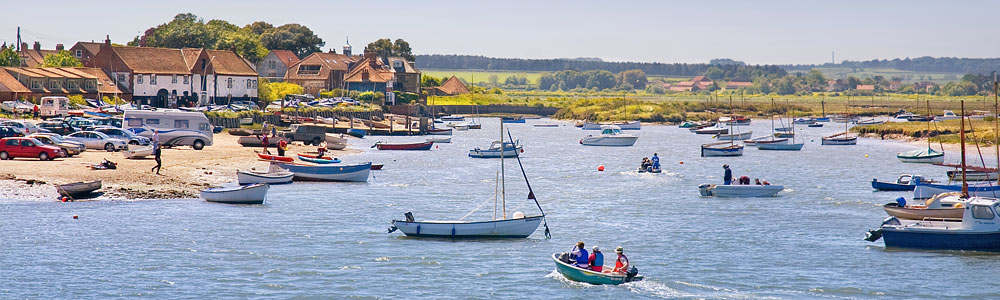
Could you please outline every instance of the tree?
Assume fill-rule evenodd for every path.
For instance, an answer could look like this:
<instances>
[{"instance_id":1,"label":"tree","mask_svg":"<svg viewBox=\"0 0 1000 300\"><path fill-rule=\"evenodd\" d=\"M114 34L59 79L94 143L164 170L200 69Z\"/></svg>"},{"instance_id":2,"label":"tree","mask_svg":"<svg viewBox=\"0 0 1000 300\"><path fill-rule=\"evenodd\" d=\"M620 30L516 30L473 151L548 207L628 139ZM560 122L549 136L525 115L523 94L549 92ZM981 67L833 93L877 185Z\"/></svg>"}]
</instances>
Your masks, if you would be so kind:
<instances>
[{"instance_id":1,"label":"tree","mask_svg":"<svg viewBox=\"0 0 1000 300\"><path fill-rule=\"evenodd\" d=\"M300 86L292 83L282 82L277 82L273 83L263 78L260 78L258 84L258 97L264 102L265 106L272 101L281 99L290 94L301 94L304 89Z\"/></svg>"},{"instance_id":2,"label":"tree","mask_svg":"<svg viewBox=\"0 0 1000 300\"><path fill-rule=\"evenodd\" d=\"M722 80L725 76L725 71L718 67L713 66L708 68L705 72L705 76L712 80Z\"/></svg>"},{"instance_id":3,"label":"tree","mask_svg":"<svg viewBox=\"0 0 1000 300\"><path fill-rule=\"evenodd\" d=\"M14 47L4 47L0 49L0 66L12 67L16 67L21 66L22 62L21 58L13 48Z\"/></svg>"},{"instance_id":4,"label":"tree","mask_svg":"<svg viewBox=\"0 0 1000 300\"><path fill-rule=\"evenodd\" d=\"M494 74L490 74L488 77L488 80L491 85L495 87L499 85L499 79L498 75Z\"/></svg>"},{"instance_id":5,"label":"tree","mask_svg":"<svg viewBox=\"0 0 1000 300\"><path fill-rule=\"evenodd\" d=\"M421 78L421 86L424 87L429 87L440 86L442 82L443 79L439 79L435 77L427 75L422 75Z\"/></svg>"},{"instance_id":6,"label":"tree","mask_svg":"<svg viewBox=\"0 0 1000 300\"><path fill-rule=\"evenodd\" d=\"M644 90L648 82L646 76L645 72L637 69L638 70L631 70L622 72L621 76L622 80L622 84L627 83L631 85L635 89Z\"/></svg>"},{"instance_id":7,"label":"tree","mask_svg":"<svg viewBox=\"0 0 1000 300\"><path fill-rule=\"evenodd\" d=\"M320 51L320 47L324 46L325 42L315 34L312 30L305 26L298 24L286 24L275 28L264 31L260 37L262 44L268 49L277 49L293 51L298 57L304 57L312 53Z\"/></svg>"},{"instance_id":8,"label":"tree","mask_svg":"<svg viewBox=\"0 0 1000 300\"><path fill-rule=\"evenodd\" d=\"M243 57L254 63L258 62L268 54L268 49L264 47L260 40L248 31L242 30L222 33L214 46L215 49L232 50Z\"/></svg>"},{"instance_id":9,"label":"tree","mask_svg":"<svg viewBox=\"0 0 1000 300\"><path fill-rule=\"evenodd\" d=\"M147 30L139 40L141 46L152 47L179 48L192 47L195 48L211 48L215 43L215 39L209 29L202 20L193 14L189 13L183 13L175 16L173 20L169 22Z\"/></svg>"},{"instance_id":10,"label":"tree","mask_svg":"<svg viewBox=\"0 0 1000 300\"><path fill-rule=\"evenodd\" d=\"M414 61L415 59L414 55L412 55L412 50L410 47L409 43L402 39L396 39L393 44L393 50L395 54L394 56L399 56L404 58L409 61Z\"/></svg>"},{"instance_id":11,"label":"tree","mask_svg":"<svg viewBox=\"0 0 1000 300\"><path fill-rule=\"evenodd\" d=\"M402 57L410 61L414 61L415 58L409 45L404 39L398 39L394 42L387 38L383 38L370 43L365 47L369 50L373 51L380 56L387 56Z\"/></svg>"},{"instance_id":12,"label":"tree","mask_svg":"<svg viewBox=\"0 0 1000 300\"><path fill-rule=\"evenodd\" d=\"M245 26L244 29L253 34L259 37L269 30L273 29L275 27L271 24L266 22L260 21L255 22Z\"/></svg>"},{"instance_id":13,"label":"tree","mask_svg":"<svg viewBox=\"0 0 1000 300\"><path fill-rule=\"evenodd\" d=\"M43 63L38 66L40 67L83 67L83 64L76 58L67 50L62 50L55 54L50 54L46 55L43 59Z\"/></svg>"}]
</instances>

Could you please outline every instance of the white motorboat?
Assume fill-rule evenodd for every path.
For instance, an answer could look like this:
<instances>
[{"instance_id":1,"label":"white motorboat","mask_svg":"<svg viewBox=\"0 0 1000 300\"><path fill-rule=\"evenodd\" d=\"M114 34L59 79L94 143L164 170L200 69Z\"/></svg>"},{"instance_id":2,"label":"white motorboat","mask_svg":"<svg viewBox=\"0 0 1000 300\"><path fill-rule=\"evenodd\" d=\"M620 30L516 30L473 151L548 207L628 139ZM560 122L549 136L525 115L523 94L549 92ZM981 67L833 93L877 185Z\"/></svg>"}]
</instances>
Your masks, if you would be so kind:
<instances>
[{"instance_id":1,"label":"white motorboat","mask_svg":"<svg viewBox=\"0 0 1000 300\"><path fill-rule=\"evenodd\" d=\"M589 135L580 140L580 144L590 146L633 146L639 137L635 135L622 133L621 128L615 125L602 125L602 132L598 135Z\"/></svg>"},{"instance_id":2,"label":"white motorboat","mask_svg":"<svg viewBox=\"0 0 1000 300\"><path fill-rule=\"evenodd\" d=\"M907 248L941 250L987 251L1000 251L1000 199L985 197L969 197L965 199L956 200L965 205L961 218L924 218L920 220L913 220L890 217L884 220L878 229L868 231L865 240L875 242L881 238L887 248ZM947 197L963 197L960 195L953 195Z\"/></svg>"},{"instance_id":3,"label":"white motorboat","mask_svg":"<svg viewBox=\"0 0 1000 300\"><path fill-rule=\"evenodd\" d=\"M500 141L494 141L489 148L485 149L476 148L469 151L468 157L479 158L500 158L502 153L503 157L509 158L521 155L523 152L523 147L518 141L501 143ZM503 144L503 149L501 152L501 144Z\"/></svg>"},{"instance_id":4,"label":"white motorboat","mask_svg":"<svg viewBox=\"0 0 1000 300\"><path fill-rule=\"evenodd\" d=\"M451 137L428 137L430 138L426 138L427 143L428 142L439 143L451 143Z\"/></svg>"},{"instance_id":5,"label":"white motorboat","mask_svg":"<svg viewBox=\"0 0 1000 300\"><path fill-rule=\"evenodd\" d=\"M269 185L265 183L258 183L260 184L243 185L235 187L226 187L205 189L200 192L201 197L207 201L232 204L264 204Z\"/></svg>"},{"instance_id":6,"label":"white motorboat","mask_svg":"<svg viewBox=\"0 0 1000 300\"><path fill-rule=\"evenodd\" d=\"M130 159L142 158L148 156L153 155L154 149L152 145L146 146L139 146L131 145L127 150L123 150L122 153L125 158Z\"/></svg>"},{"instance_id":7,"label":"white motorboat","mask_svg":"<svg viewBox=\"0 0 1000 300\"><path fill-rule=\"evenodd\" d=\"M954 111L948 110L944 110L944 111L943 115L937 116L934 117L934 121L944 121L958 119L962 118L953 112Z\"/></svg>"},{"instance_id":8,"label":"white motorboat","mask_svg":"<svg viewBox=\"0 0 1000 300\"><path fill-rule=\"evenodd\" d=\"M779 185L728 185L702 184L698 186L701 196L712 197L740 198L759 197L776 197L778 193L784 189L784 187Z\"/></svg>"},{"instance_id":9,"label":"white motorboat","mask_svg":"<svg viewBox=\"0 0 1000 300\"><path fill-rule=\"evenodd\" d=\"M749 139L752 135L752 131L747 131L749 132L730 134L720 134L716 136L717 140L724 141L739 141Z\"/></svg>"},{"instance_id":10,"label":"white motorboat","mask_svg":"<svg viewBox=\"0 0 1000 300\"><path fill-rule=\"evenodd\" d=\"M237 174L239 184L243 185L260 183L277 184L291 183L293 179L294 174L287 171L268 172L248 171L239 171L238 169Z\"/></svg>"}]
</instances>

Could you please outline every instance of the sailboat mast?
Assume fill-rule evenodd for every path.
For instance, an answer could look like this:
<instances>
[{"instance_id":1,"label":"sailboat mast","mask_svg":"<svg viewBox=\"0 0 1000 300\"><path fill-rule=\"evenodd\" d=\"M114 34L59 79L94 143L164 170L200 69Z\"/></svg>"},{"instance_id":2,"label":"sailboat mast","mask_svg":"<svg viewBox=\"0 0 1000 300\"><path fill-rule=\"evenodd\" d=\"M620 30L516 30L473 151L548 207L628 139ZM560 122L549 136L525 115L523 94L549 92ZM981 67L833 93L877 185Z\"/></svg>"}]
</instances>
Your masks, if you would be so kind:
<instances>
[{"instance_id":1,"label":"sailboat mast","mask_svg":"<svg viewBox=\"0 0 1000 300\"><path fill-rule=\"evenodd\" d=\"M1000 109L1000 102L998 102L998 98L997 94L998 90L998 83L996 79L996 73L994 73L995 78L994 85L994 91L995 105L994 110L995 132L995 139L996 154L998 166L998 172L1000 172L1000 119L997 118L1000 117L1000 111L997 110ZM998 176L998 185L1000 185L1000 176Z\"/></svg>"},{"instance_id":2,"label":"sailboat mast","mask_svg":"<svg viewBox=\"0 0 1000 300\"><path fill-rule=\"evenodd\" d=\"M497 210L499 186L499 175L500 177L499 171L498 171L495 176L496 176L495 180L494 199L494 205L493 220L497 220L496 215L497 217Z\"/></svg>"},{"instance_id":3,"label":"sailboat mast","mask_svg":"<svg viewBox=\"0 0 1000 300\"><path fill-rule=\"evenodd\" d=\"M735 134L733 130L733 126L735 122L734 108L732 102L732 95L731 93L729 97L730 111L730 118L729 122L730 124L729 133L730 135ZM735 142L734 143L734 138L730 137L731 145L732 146L733 146Z\"/></svg>"},{"instance_id":4,"label":"sailboat mast","mask_svg":"<svg viewBox=\"0 0 1000 300\"><path fill-rule=\"evenodd\" d=\"M931 121L932 120L928 119L927 124L927 129L928 135L927 140L928 150L930 150L931 145L930 136L930 125ZM927 109L928 115L929 118L933 117L929 104L929 100L926 100ZM930 151L927 153L930 154Z\"/></svg>"},{"instance_id":5,"label":"sailboat mast","mask_svg":"<svg viewBox=\"0 0 1000 300\"><path fill-rule=\"evenodd\" d=\"M505 146L504 142L503 125L503 120L504 119L500 118L500 142L501 172L500 170L501 176L500 175L501 189L502 215L502 219L506 220L505 192L505 179L504 154Z\"/></svg>"},{"instance_id":6,"label":"sailboat mast","mask_svg":"<svg viewBox=\"0 0 1000 300\"><path fill-rule=\"evenodd\" d=\"M770 115L771 126L772 138L772 140L776 138L775 136L774 127L773 120L774 122L774 117L773 113L771 117ZM775 109L774 99L773 96L771 100L772 104L772 109Z\"/></svg>"},{"instance_id":7,"label":"sailboat mast","mask_svg":"<svg viewBox=\"0 0 1000 300\"><path fill-rule=\"evenodd\" d=\"M968 198L968 187L966 175L966 160L965 137L965 120L964 99L960 102L961 104L961 115L960 136L961 158L962 185L962 198Z\"/></svg>"}]
</instances>

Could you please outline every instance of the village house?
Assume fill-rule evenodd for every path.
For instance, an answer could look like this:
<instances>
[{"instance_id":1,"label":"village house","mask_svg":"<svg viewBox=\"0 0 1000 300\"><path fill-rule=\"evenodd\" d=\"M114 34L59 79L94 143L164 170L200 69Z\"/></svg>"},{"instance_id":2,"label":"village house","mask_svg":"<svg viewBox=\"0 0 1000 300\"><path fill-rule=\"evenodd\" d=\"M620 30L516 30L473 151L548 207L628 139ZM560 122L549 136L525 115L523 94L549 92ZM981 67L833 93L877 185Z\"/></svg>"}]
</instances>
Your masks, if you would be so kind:
<instances>
[{"instance_id":1,"label":"village house","mask_svg":"<svg viewBox=\"0 0 1000 300\"><path fill-rule=\"evenodd\" d=\"M366 50L361 60L351 66L349 73L344 78L346 89L350 91L371 92L389 92L393 91L395 80L395 72L382 63L383 60L377 59L375 51Z\"/></svg>"},{"instance_id":2,"label":"village house","mask_svg":"<svg viewBox=\"0 0 1000 300\"><path fill-rule=\"evenodd\" d=\"M427 94L438 96L451 96L470 93L467 87L457 77L453 76L443 82L440 86L434 87L426 88Z\"/></svg>"},{"instance_id":3,"label":"village house","mask_svg":"<svg viewBox=\"0 0 1000 300\"><path fill-rule=\"evenodd\" d=\"M45 56L51 54L55 54L64 49L63 44L57 44L55 50L47 50L41 49L41 44L37 41L33 43L32 48L29 48L27 43L22 43L21 48L19 54L23 59L24 66L33 67L42 64Z\"/></svg>"},{"instance_id":4,"label":"village house","mask_svg":"<svg viewBox=\"0 0 1000 300\"><path fill-rule=\"evenodd\" d=\"M170 107L216 104L225 104L234 101L257 101L258 75L251 63L232 51L199 49L193 48L177 49L142 47L111 46L110 40L105 40L96 56L91 61L92 66L100 68L115 80L120 90L131 95L137 104L163 108Z\"/></svg>"},{"instance_id":5,"label":"village house","mask_svg":"<svg viewBox=\"0 0 1000 300\"><path fill-rule=\"evenodd\" d=\"M875 89L875 85L857 85L855 89L859 91L874 91Z\"/></svg>"},{"instance_id":6,"label":"village house","mask_svg":"<svg viewBox=\"0 0 1000 300\"><path fill-rule=\"evenodd\" d=\"M395 73L395 79L393 89L397 91L412 93L419 93L421 76L421 72L415 67L414 62L411 62L402 57L388 57L389 65Z\"/></svg>"},{"instance_id":7,"label":"village house","mask_svg":"<svg viewBox=\"0 0 1000 300\"><path fill-rule=\"evenodd\" d=\"M298 62L299 60L295 53L289 50L270 50L272 51L256 64L256 69L260 76L261 77L272 82L279 82L283 81L289 67Z\"/></svg>"},{"instance_id":8,"label":"village house","mask_svg":"<svg viewBox=\"0 0 1000 300\"><path fill-rule=\"evenodd\" d=\"M79 95L85 98L94 99L100 99L104 96L112 97L121 96L122 92L118 89L114 83L100 68L38 68L16 67L0 67L0 101L7 101L20 99L25 100L34 100L46 96L66 96Z\"/></svg>"},{"instance_id":9,"label":"village house","mask_svg":"<svg viewBox=\"0 0 1000 300\"><path fill-rule=\"evenodd\" d=\"M358 58L350 56L350 51L349 46L345 46L345 54L338 54L331 52L319 52L313 53L288 67L284 79L287 82L296 84L303 87L303 93L315 95L324 90L344 89L344 77L351 65Z\"/></svg>"},{"instance_id":10,"label":"village house","mask_svg":"<svg viewBox=\"0 0 1000 300\"><path fill-rule=\"evenodd\" d=\"M887 86L887 89L890 91L897 91L901 89L903 85L904 84L900 81L890 81Z\"/></svg>"},{"instance_id":11,"label":"village house","mask_svg":"<svg viewBox=\"0 0 1000 300\"><path fill-rule=\"evenodd\" d=\"M707 89L713 84L713 81L709 79L705 76L696 76L690 81L685 81L677 83L670 87L670 91L695 91Z\"/></svg>"},{"instance_id":12,"label":"village house","mask_svg":"<svg viewBox=\"0 0 1000 300\"><path fill-rule=\"evenodd\" d=\"M92 59L97 55L101 48L102 43L96 42L78 42L69 49L72 56L79 60L85 66L89 66Z\"/></svg>"}]
</instances>

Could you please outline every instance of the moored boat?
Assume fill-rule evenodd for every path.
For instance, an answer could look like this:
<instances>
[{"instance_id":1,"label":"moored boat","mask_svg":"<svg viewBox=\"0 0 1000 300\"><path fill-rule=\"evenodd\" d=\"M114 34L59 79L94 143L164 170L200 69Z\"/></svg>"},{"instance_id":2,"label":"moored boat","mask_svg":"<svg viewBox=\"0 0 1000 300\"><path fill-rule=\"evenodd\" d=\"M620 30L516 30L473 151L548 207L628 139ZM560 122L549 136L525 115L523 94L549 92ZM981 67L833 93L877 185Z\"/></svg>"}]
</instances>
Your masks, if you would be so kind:
<instances>
[{"instance_id":1,"label":"moored boat","mask_svg":"<svg viewBox=\"0 0 1000 300\"><path fill-rule=\"evenodd\" d=\"M451 128L433 128L427 130L427 134L430 135L452 135L453 129Z\"/></svg>"},{"instance_id":2,"label":"moored boat","mask_svg":"<svg viewBox=\"0 0 1000 300\"><path fill-rule=\"evenodd\" d=\"M915 187L916 182L926 182L933 183L933 180L925 180L921 175L902 174L897 179L895 183L887 182L881 182L873 178L871 184L873 189L881 191L913 191Z\"/></svg>"},{"instance_id":3,"label":"moored boat","mask_svg":"<svg viewBox=\"0 0 1000 300\"><path fill-rule=\"evenodd\" d=\"M887 248L905 248L939 250L987 251L1000 251L1000 206L1000 200L995 198L977 197L970 197L965 201L961 219L947 218L941 218L917 220L910 220L890 217L883 221L880 227L867 233L865 240L875 242L881 238Z\"/></svg>"},{"instance_id":4,"label":"moored boat","mask_svg":"<svg viewBox=\"0 0 1000 300\"><path fill-rule=\"evenodd\" d=\"M729 133L729 129L717 125L715 126L707 127L694 130L695 134L727 134Z\"/></svg>"},{"instance_id":5,"label":"moored boat","mask_svg":"<svg viewBox=\"0 0 1000 300\"><path fill-rule=\"evenodd\" d=\"M790 143L788 139L781 138L777 138L772 135L762 136L742 141L747 146L757 146L761 144L785 144Z\"/></svg>"},{"instance_id":6,"label":"moored boat","mask_svg":"<svg viewBox=\"0 0 1000 300\"><path fill-rule=\"evenodd\" d=\"M810 124L806 126L809 127L816 128L820 127L823 127L823 124L819 123L813 123L815 124Z\"/></svg>"},{"instance_id":7,"label":"moored boat","mask_svg":"<svg viewBox=\"0 0 1000 300\"><path fill-rule=\"evenodd\" d=\"M486 149L477 148L469 150L468 157L479 158L500 158L502 156L506 158L514 157L522 154L523 152L523 147L518 141L512 142L504 142L501 151L501 142L495 141Z\"/></svg>"},{"instance_id":8,"label":"moored boat","mask_svg":"<svg viewBox=\"0 0 1000 300\"><path fill-rule=\"evenodd\" d=\"M451 137L429 137L425 139L427 142L440 143L451 143Z\"/></svg>"},{"instance_id":9,"label":"moored boat","mask_svg":"<svg viewBox=\"0 0 1000 300\"><path fill-rule=\"evenodd\" d=\"M957 192L937 195L921 204L908 204L902 196L895 202L884 204L883 208L888 215L902 219L919 220L923 220L927 218L941 219L946 218L958 219L962 218L962 211L966 201L960 197L961 193Z\"/></svg>"},{"instance_id":10,"label":"moored boat","mask_svg":"<svg viewBox=\"0 0 1000 300\"><path fill-rule=\"evenodd\" d=\"M698 186L700 194L707 197L738 198L761 197L776 197L778 193L784 189L783 186L777 185L728 185L702 184Z\"/></svg>"},{"instance_id":11,"label":"moored boat","mask_svg":"<svg viewBox=\"0 0 1000 300\"><path fill-rule=\"evenodd\" d=\"M634 145L638 138L638 136L630 134L624 134L618 126L614 125L602 125L602 132L598 135L589 135L580 140L580 144L588 146L630 146Z\"/></svg>"},{"instance_id":12,"label":"moored boat","mask_svg":"<svg viewBox=\"0 0 1000 300\"><path fill-rule=\"evenodd\" d=\"M720 134L715 136L717 140L724 141L739 141L749 139L752 135L752 131L748 131L748 132L741 133L727 134Z\"/></svg>"},{"instance_id":13,"label":"moored boat","mask_svg":"<svg viewBox=\"0 0 1000 300\"><path fill-rule=\"evenodd\" d=\"M293 173L285 171L271 172L245 171L241 171L237 170L237 176L239 184L243 185L260 183L279 184L291 183L293 178Z\"/></svg>"},{"instance_id":14,"label":"moored boat","mask_svg":"<svg viewBox=\"0 0 1000 300\"><path fill-rule=\"evenodd\" d=\"M939 194L955 192L961 192L963 187L962 184L940 184L921 182L915 182L914 193L913 199L928 199ZM996 185L991 183L968 185L968 195L979 197L1000 197L1000 185Z\"/></svg>"},{"instance_id":15,"label":"moored boat","mask_svg":"<svg viewBox=\"0 0 1000 300\"><path fill-rule=\"evenodd\" d=\"M1000 178L1000 174L996 171L982 170L967 170L965 173L965 177L966 181L996 181ZM951 170L946 172L946 174L950 180L955 181L962 181L962 172L959 170Z\"/></svg>"},{"instance_id":16,"label":"moored boat","mask_svg":"<svg viewBox=\"0 0 1000 300\"><path fill-rule=\"evenodd\" d=\"M200 192L200 196L207 201L214 202L232 204L264 204L269 185L266 183L256 183L258 184L244 185L233 187L226 187L205 189Z\"/></svg>"},{"instance_id":17,"label":"moored boat","mask_svg":"<svg viewBox=\"0 0 1000 300\"><path fill-rule=\"evenodd\" d=\"M905 152L898 152L896 156L898 160L902 162L911 163L943 163L945 153L931 149L930 147L926 149L909 151Z\"/></svg>"},{"instance_id":18,"label":"moored boat","mask_svg":"<svg viewBox=\"0 0 1000 300\"><path fill-rule=\"evenodd\" d=\"M367 134L367 131L366 131L362 129L356 129L352 128L346 130L346 134L349 135L360 138L364 138Z\"/></svg>"},{"instance_id":19,"label":"moored boat","mask_svg":"<svg viewBox=\"0 0 1000 300\"><path fill-rule=\"evenodd\" d=\"M730 142L718 142L714 143L706 144L701 145L701 156L704 157L731 156L742 156L743 154L744 146Z\"/></svg>"},{"instance_id":20,"label":"moored boat","mask_svg":"<svg viewBox=\"0 0 1000 300\"><path fill-rule=\"evenodd\" d=\"M582 127L583 130L603 130L602 127L604 125L611 125L618 126L622 130L641 130L641 121L628 121L626 122L603 122L605 123L588 122L584 123Z\"/></svg>"},{"instance_id":21,"label":"moored boat","mask_svg":"<svg viewBox=\"0 0 1000 300\"><path fill-rule=\"evenodd\" d=\"M559 259L560 253L553 253L552 258L555 263L557 271L566 278L573 281L582 282L595 285L618 285L628 282L643 281L643 275L622 273L623 272L610 272L610 269L605 266L609 271L603 272L599 272L587 269L580 268L563 261Z\"/></svg>"},{"instance_id":22,"label":"moored boat","mask_svg":"<svg viewBox=\"0 0 1000 300\"><path fill-rule=\"evenodd\" d=\"M79 182L66 184L56 185L57 192L61 195L73 198L78 198L87 196L98 190L102 187L102 180L95 180L97 181L83 182Z\"/></svg>"},{"instance_id":23,"label":"moored boat","mask_svg":"<svg viewBox=\"0 0 1000 300\"><path fill-rule=\"evenodd\" d=\"M300 160L313 163L320 164L326 164L339 163L342 161L337 158L333 158L328 156L323 156L321 157L317 155L313 154L298 153L297 156Z\"/></svg>"},{"instance_id":24,"label":"moored boat","mask_svg":"<svg viewBox=\"0 0 1000 300\"><path fill-rule=\"evenodd\" d=\"M768 150L789 151L800 151L804 147L804 143L765 143L763 144L758 144L758 149L763 150Z\"/></svg>"},{"instance_id":25,"label":"moored boat","mask_svg":"<svg viewBox=\"0 0 1000 300\"><path fill-rule=\"evenodd\" d=\"M440 120L445 121L464 121L466 117L462 116L454 115L448 115L450 116L445 116L440 118Z\"/></svg>"},{"instance_id":26,"label":"moored boat","mask_svg":"<svg viewBox=\"0 0 1000 300\"><path fill-rule=\"evenodd\" d=\"M526 121L523 117L519 116L515 117L501 117L502 124L503 123L525 123Z\"/></svg>"},{"instance_id":27,"label":"moored boat","mask_svg":"<svg viewBox=\"0 0 1000 300\"><path fill-rule=\"evenodd\" d=\"M294 173L294 180L317 181L336 181L359 182L367 182L370 173L372 164L371 162L359 164L344 164L314 165L285 162L271 162L270 169L271 173L283 170Z\"/></svg>"},{"instance_id":28,"label":"moored boat","mask_svg":"<svg viewBox=\"0 0 1000 300\"><path fill-rule=\"evenodd\" d=\"M263 153L257 153L257 155L260 159L270 161L291 162L295 160L291 157L288 157L272 155Z\"/></svg>"},{"instance_id":29,"label":"moored boat","mask_svg":"<svg viewBox=\"0 0 1000 300\"><path fill-rule=\"evenodd\" d=\"M419 142L409 143L387 143L379 141L372 147L377 147L378 150L430 150L434 143L430 141Z\"/></svg>"},{"instance_id":30,"label":"moored boat","mask_svg":"<svg viewBox=\"0 0 1000 300\"><path fill-rule=\"evenodd\" d=\"M850 135L846 132L842 132L834 135L823 137L821 143L823 145L856 145L858 137Z\"/></svg>"}]
</instances>

